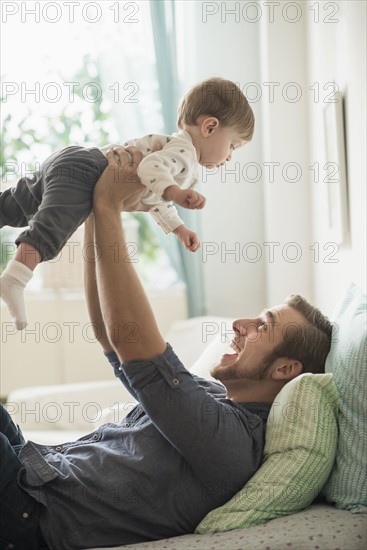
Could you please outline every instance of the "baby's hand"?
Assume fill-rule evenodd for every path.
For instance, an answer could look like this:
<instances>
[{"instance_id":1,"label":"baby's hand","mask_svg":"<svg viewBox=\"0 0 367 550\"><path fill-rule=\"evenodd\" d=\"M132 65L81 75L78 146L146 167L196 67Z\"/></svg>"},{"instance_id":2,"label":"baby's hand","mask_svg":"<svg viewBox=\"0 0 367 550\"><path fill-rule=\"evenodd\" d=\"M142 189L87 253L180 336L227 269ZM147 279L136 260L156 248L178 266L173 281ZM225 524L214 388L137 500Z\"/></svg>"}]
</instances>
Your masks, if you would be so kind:
<instances>
[{"instance_id":1,"label":"baby's hand","mask_svg":"<svg viewBox=\"0 0 367 550\"><path fill-rule=\"evenodd\" d=\"M206 200L204 196L197 192L191 189L184 190L179 188L177 185L173 185L166 188L163 196L165 199L170 200L183 207L189 209L202 209L205 205Z\"/></svg>"},{"instance_id":2,"label":"baby's hand","mask_svg":"<svg viewBox=\"0 0 367 550\"><path fill-rule=\"evenodd\" d=\"M176 236L185 246L187 250L194 252L198 250L200 246L200 241L197 234L189 229L183 224L182 224L173 231Z\"/></svg>"}]
</instances>

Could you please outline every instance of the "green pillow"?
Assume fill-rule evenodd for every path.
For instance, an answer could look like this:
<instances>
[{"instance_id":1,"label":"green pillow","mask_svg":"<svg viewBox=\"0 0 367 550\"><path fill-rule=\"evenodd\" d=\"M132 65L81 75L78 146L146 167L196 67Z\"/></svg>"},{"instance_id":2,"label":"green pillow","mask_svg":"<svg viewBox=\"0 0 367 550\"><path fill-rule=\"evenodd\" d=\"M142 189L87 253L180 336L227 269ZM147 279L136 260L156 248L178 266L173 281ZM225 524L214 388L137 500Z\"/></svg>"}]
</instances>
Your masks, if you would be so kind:
<instances>
[{"instance_id":1,"label":"green pillow","mask_svg":"<svg viewBox=\"0 0 367 550\"><path fill-rule=\"evenodd\" d=\"M367 367L366 366L367 298L356 285L351 284L333 314L334 325L332 346L326 362L325 371L333 373L340 398L339 425L339 436L335 463L330 477L323 491L325 498L330 502L334 502L337 508L345 509L355 512L363 512L367 510Z\"/></svg>"},{"instance_id":2,"label":"green pillow","mask_svg":"<svg viewBox=\"0 0 367 550\"><path fill-rule=\"evenodd\" d=\"M273 518L294 513L308 506L320 492L328 477L334 463L337 440L337 428L338 394L331 374L315 374L305 373L286 384L277 396L271 408L267 424L263 464L239 493L224 505L210 512L197 527L196 532L201 534L225 531L246 527L262 523Z\"/></svg>"}]
</instances>

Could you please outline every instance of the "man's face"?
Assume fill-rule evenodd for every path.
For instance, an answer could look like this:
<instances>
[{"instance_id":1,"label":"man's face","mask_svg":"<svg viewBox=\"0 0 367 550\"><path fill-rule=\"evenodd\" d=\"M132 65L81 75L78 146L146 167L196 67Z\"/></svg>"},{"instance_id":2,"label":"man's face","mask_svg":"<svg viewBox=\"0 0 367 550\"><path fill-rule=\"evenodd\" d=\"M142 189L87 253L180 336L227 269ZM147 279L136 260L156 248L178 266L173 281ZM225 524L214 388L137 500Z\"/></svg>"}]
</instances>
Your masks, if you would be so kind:
<instances>
[{"instance_id":1,"label":"man's face","mask_svg":"<svg viewBox=\"0 0 367 550\"><path fill-rule=\"evenodd\" d=\"M235 335L231 345L235 353L223 355L219 364L211 369L211 375L222 382L233 380L261 380L269 376L269 358L276 347L288 339L293 338L298 329L305 321L301 314L287 305L280 305L264 311L256 318L238 319L233 322L233 328Z\"/></svg>"}]
</instances>

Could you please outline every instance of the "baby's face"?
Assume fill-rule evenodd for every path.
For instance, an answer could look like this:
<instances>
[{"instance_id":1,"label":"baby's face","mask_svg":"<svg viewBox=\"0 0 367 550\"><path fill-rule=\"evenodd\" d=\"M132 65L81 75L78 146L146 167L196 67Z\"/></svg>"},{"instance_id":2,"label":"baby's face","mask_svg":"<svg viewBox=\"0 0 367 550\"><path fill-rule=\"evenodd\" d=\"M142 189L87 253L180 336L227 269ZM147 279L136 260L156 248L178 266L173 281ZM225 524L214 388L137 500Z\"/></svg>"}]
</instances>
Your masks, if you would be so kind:
<instances>
[{"instance_id":1,"label":"baby's face","mask_svg":"<svg viewBox=\"0 0 367 550\"><path fill-rule=\"evenodd\" d=\"M245 142L234 128L228 127L223 127L219 126L209 135L204 139L201 140L200 147L200 153L199 164L208 168L218 167L222 165L227 161L231 160L233 151L243 146Z\"/></svg>"}]
</instances>

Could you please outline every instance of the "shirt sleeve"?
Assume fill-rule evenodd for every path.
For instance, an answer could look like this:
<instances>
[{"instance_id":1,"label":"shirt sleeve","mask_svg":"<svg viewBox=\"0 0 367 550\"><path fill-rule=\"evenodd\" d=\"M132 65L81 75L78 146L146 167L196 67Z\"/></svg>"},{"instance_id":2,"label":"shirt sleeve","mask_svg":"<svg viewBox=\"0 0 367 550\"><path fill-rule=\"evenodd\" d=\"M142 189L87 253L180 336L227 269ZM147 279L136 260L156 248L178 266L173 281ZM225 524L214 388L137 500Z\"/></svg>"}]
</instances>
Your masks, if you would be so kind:
<instances>
[{"instance_id":1,"label":"shirt sleeve","mask_svg":"<svg viewBox=\"0 0 367 550\"><path fill-rule=\"evenodd\" d=\"M171 203L161 203L149 211L150 215L163 230L166 234L171 232L184 223L178 214L176 207Z\"/></svg>"},{"instance_id":2,"label":"shirt sleeve","mask_svg":"<svg viewBox=\"0 0 367 550\"><path fill-rule=\"evenodd\" d=\"M192 167L196 164L196 152L194 147L180 139L176 138L167 138L167 142L161 151L150 153L142 160L137 169L137 173L143 183L150 191L162 198L165 189L169 186L174 185L178 185L174 178L179 174L188 173L192 171Z\"/></svg>"},{"instance_id":3,"label":"shirt sleeve","mask_svg":"<svg viewBox=\"0 0 367 550\"><path fill-rule=\"evenodd\" d=\"M261 418L227 399L220 399L208 391L182 364L169 345L164 353L149 360L128 362L121 365L126 377L146 412L156 427L169 442L180 452L201 479L212 480L223 479L223 471L227 475L226 479L234 483L238 482L240 472L241 480L250 478L262 462L265 424Z\"/></svg>"},{"instance_id":4,"label":"shirt sleeve","mask_svg":"<svg viewBox=\"0 0 367 550\"><path fill-rule=\"evenodd\" d=\"M139 400L137 395L135 391L131 386L129 381L125 375L117 354L114 352L103 352L105 356L113 368L116 377L119 378L122 383L135 400Z\"/></svg>"}]
</instances>

